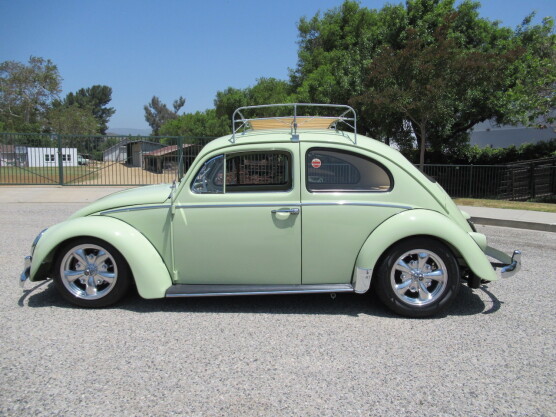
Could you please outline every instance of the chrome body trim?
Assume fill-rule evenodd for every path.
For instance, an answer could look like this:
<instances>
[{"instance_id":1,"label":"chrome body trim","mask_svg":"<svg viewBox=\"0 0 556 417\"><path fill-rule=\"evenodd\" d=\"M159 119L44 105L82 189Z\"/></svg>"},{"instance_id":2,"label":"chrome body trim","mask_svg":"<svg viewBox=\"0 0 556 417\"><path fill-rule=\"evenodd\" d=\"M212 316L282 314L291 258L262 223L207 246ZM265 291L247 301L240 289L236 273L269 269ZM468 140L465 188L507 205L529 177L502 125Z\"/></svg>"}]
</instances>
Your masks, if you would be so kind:
<instances>
[{"instance_id":1,"label":"chrome body trim","mask_svg":"<svg viewBox=\"0 0 556 417\"><path fill-rule=\"evenodd\" d=\"M353 279L354 285L354 292L360 294L364 293L368 291L370 287L373 269L356 267L354 271L354 275Z\"/></svg>"},{"instance_id":2,"label":"chrome body trim","mask_svg":"<svg viewBox=\"0 0 556 417\"><path fill-rule=\"evenodd\" d=\"M514 250L510 264L501 268L501 277L503 278L507 278L511 277L521 270L521 251L519 250Z\"/></svg>"},{"instance_id":3,"label":"chrome body trim","mask_svg":"<svg viewBox=\"0 0 556 417\"><path fill-rule=\"evenodd\" d=\"M375 203L364 203L340 201L338 202L314 203L303 203L285 204L281 202L271 203L248 203L226 204L200 204L196 205L188 204L176 205L174 209L191 209L214 208L230 208L253 207L274 207L282 205L299 207L320 206L335 206L339 205L348 206L355 206L395 208L409 210L413 209L413 207L399 204ZM113 213L135 211L155 209L170 208L173 206L169 204L163 205L141 206L107 210L99 213L104 215Z\"/></svg>"},{"instance_id":4,"label":"chrome body trim","mask_svg":"<svg viewBox=\"0 0 556 417\"><path fill-rule=\"evenodd\" d=\"M491 262L491 263L495 269L500 267L500 274L502 278L509 278L513 276L520 271L521 267L521 260L522 252L519 250L514 250L511 257L503 252L489 246L486 247L485 253L486 255L495 259L501 263Z\"/></svg>"},{"instance_id":5,"label":"chrome body trim","mask_svg":"<svg viewBox=\"0 0 556 417\"><path fill-rule=\"evenodd\" d=\"M367 206L371 207L392 208L397 208L401 209L410 210L414 208L411 206L398 204L380 203L365 203L355 202L340 201L336 202L328 202L322 203L318 202L314 203L309 202L307 203L301 203L301 206L332 206L336 205L355 206Z\"/></svg>"},{"instance_id":6,"label":"chrome body trim","mask_svg":"<svg viewBox=\"0 0 556 417\"><path fill-rule=\"evenodd\" d=\"M31 257L34 253L34 251L36 246L43 235L48 229L48 228L44 229L35 237L35 238L31 246Z\"/></svg>"},{"instance_id":7,"label":"chrome body trim","mask_svg":"<svg viewBox=\"0 0 556 417\"><path fill-rule=\"evenodd\" d=\"M29 279L32 260L32 256L25 256L24 261L24 269L19 278L19 284L21 288L24 288L25 282Z\"/></svg>"},{"instance_id":8,"label":"chrome body trim","mask_svg":"<svg viewBox=\"0 0 556 417\"><path fill-rule=\"evenodd\" d=\"M322 293L355 292L351 284L322 284L300 285L204 285L182 284L176 284L169 288L166 292L166 298L181 297L198 297L221 296L258 295L283 294Z\"/></svg>"},{"instance_id":9,"label":"chrome body trim","mask_svg":"<svg viewBox=\"0 0 556 417\"><path fill-rule=\"evenodd\" d=\"M140 206L136 206L124 208L117 209L113 209L102 211L101 210L100 215L104 215L114 213L124 212L137 211L154 209L171 208L171 204L164 204L166 205L162 205Z\"/></svg>"}]
</instances>

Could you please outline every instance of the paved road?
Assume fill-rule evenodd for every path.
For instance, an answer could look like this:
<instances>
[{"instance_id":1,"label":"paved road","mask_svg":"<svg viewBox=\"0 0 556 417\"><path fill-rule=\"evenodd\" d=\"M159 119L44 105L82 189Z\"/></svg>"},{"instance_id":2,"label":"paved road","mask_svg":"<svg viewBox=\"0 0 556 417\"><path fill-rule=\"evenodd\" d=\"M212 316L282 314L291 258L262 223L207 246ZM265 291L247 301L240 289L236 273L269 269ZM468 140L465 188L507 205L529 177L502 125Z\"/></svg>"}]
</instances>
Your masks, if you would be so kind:
<instances>
[{"instance_id":1,"label":"paved road","mask_svg":"<svg viewBox=\"0 0 556 417\"><path fill-rule=\"evenodd\" d=\"M508 251L518 247L525 253L521 275L474 291L463 287L458 300L442 318L415 320L394 317L373 298L340 293L334 301L327 295L144 300L132 295L115 308L94 311L70 307L59 298L50 283L29 286L23 294L15 282L32 239L43 227L61 220L82 205L78 204L6 204L0 205L0 279L4 289L0 302L0 416L139 416L160 415L217 416L221 415L252 416L421 416L547 416L556 414L556 343L555 272L556 234L552 233L479 226L495 246Z\"/></svg>"}]
</instances>

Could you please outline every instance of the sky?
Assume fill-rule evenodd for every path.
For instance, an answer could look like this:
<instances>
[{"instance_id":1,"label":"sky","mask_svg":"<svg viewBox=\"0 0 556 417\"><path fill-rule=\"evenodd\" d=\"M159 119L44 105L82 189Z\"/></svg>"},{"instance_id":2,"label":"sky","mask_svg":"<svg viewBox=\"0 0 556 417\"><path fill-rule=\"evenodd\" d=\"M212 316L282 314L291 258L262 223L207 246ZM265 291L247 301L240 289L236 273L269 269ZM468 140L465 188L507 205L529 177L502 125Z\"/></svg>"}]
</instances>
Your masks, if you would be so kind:
<instances>
[{"instance_id":1,"label":"sky","mask_svg":"<svg viewBox=\"0 0 556 417\"><path fill-rule=\"evenodd\" d=\"M302 16L310 17L340 5L343 0L196 0L0 0L0 62L9 60L26 63L31 55L52 60L63 79L61 96L97 84L111 86L113 91L110 105L117 110L109 124L109 129L120 128L147 129L143 107L155 95L169 105L180 96L187 98L182 112L194 112L212 108L216 93L228 87L244 88L255 84L259 77L288 78L288 69L297 66L297 23ZM546 16L556 16L556 0L482 0L480 15L514 29L532 10L537 12L536 23ZM399 4L400 0L360 0L361 6L378 9L387 3Z\"/></svg>"}]
</instances>

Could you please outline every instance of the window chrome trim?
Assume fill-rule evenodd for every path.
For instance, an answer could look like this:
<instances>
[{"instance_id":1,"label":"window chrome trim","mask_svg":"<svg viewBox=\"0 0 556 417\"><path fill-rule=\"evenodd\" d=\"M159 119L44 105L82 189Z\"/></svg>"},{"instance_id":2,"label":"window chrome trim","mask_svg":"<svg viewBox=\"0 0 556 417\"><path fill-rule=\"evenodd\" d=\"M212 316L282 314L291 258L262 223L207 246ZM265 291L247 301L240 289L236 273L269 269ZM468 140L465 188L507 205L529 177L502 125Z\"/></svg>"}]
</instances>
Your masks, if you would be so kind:
<instances>
[{"instance_id":1,"label":"window chrome trim","mask_svg":"<svg viewBox=\"0 0 556 417\"><path fill-rule=\"evenodd\" d=\"M277 148L270 149L236 150L220 153L216 156L210 157L203 162L201 162L201 166L193 177L190 182L190 189L193 194L200 195L239 194L252 193L258 194L263 193L287 193L292 192L295 188L295 177L296 173L295 166L295 156L291 149L286 148L276 147ZM227 161L231 158L238 156L247 155L253 153L268 153L283 154L288 156L290 176L290 188L286 190L271 190L253 191L249 190L243 191L226 191L226 183ZM223 168L224 176L221 192L214 192L206 193L195 191L193 187L195 180L206 163L219 157L223 157ZM247 185L240 185L246 187L259 184L251 184Z\"/></svg>"},{"instance_id":2,"label":"window chrome trim","mask_svg":"<svg viewBox=\"0 0 556 417\"><path fill-rule=\"evenodd\" d=\"M370 207L393 208L408 210L414 209L413 207L399 204L377 203L364 203L339 201L341 202L308 203L290 203L286 202L264 203L243 203L221 204L184 204L175 206L176 209L188 209L211 208L231 208L254 207L269 207L286 206L290 207L319 206L353 206ZM172 206L168 204L164 205L140 206L109 210L100 212L101 215L105 215L114 213L138 211L156 209L171 208Z\"/></svg>"},{"instance_id":3,"label":"window chrome trim","mask_svg":"<svg viewBox=\"0 0 556 417\"><path fill-rule=\"evenodd\" d=\"M393 174L384 164L373 157L368 156L359 152L338 148L323 146L316 146L306 149L304 158L305 173L305 178L301 180L305 182L305 188L310 194L331 193L362 193L366 194L371 193L371 194L388 193L392 192L395 186L395 182ZM337 153L354 156L376 165L386 173L390 182L389 188L385 190L355 190L335 188L318 190L320 189L310 189L308 178L309 177L307 164L308 160L308 156L310 152L317 152L319 151L323 151L331 153L335 152Z\"/></svg>"}]
</instances>

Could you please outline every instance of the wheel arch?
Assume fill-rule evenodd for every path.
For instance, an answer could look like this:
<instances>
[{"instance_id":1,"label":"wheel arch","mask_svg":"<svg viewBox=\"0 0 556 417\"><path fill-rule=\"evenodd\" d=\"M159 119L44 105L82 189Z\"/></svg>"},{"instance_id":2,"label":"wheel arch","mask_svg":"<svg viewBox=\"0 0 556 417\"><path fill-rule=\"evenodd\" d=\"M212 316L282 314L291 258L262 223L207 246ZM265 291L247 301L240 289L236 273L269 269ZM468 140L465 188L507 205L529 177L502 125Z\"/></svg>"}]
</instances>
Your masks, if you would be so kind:
<instances>
[{"instance_id":1,"label":"wheel arch","mask_svg":"<svg viewBox=\"0 0 556 417\"><path fill-rule=\"evenodd\" d=\"M30 281L37 281L45 278L51 271L57 254L61 247L75 239L83 237L92 237L107 242L119 251L128 265L139 293L144 298L161 298L165 296L165 292L172 284L171 276L159 253L143 234L125 222L111 217L89 216L65 221L49 228L43 235L36 246L31 267L30 276Z\"/></svg>"},{"instance_id":2,"label":"wheel arch","mask_svg":"<svg viewBox=\"0 0 556 417\"><path fill-rule=\"evenodd\" d=\"M357 257L355 267L361 270L376 270L385 253L396 244L409 238L424 237L435 239L446 245L457 258L461 258L474 274L482 279L490 281L498 280L495 272L482 249L472 237L458 225L444 215L434 211L422 209L415 209L402 212L389 218L373 230L363 245Z\"/></svg>"}]
</instances>

